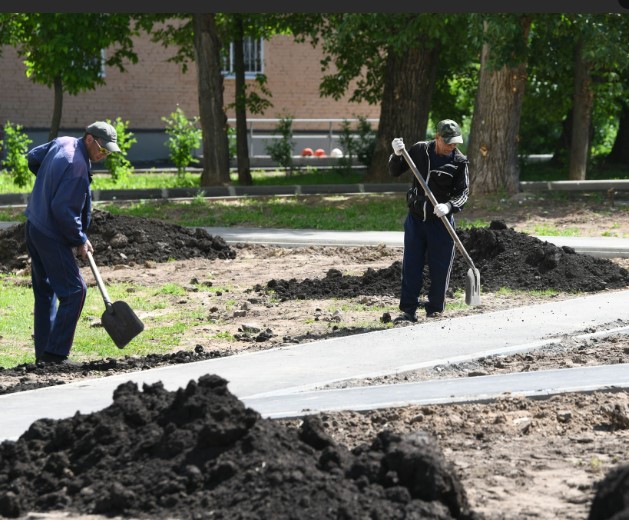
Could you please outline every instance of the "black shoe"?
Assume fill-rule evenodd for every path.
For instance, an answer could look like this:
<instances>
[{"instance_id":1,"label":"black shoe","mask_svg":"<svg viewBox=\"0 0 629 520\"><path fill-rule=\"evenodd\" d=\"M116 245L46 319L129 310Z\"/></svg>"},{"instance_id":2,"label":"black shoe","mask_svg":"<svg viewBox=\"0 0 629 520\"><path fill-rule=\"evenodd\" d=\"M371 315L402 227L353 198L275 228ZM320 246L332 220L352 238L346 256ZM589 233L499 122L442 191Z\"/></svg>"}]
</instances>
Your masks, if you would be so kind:
<instances>
[{"instance_id":1,"label":"black shoe","mask_svg":"<svg viewBox=\"0 0 629 520\"><path fill-rule=\"evenodd\" d=\"M416 315L405 312L402 313L393 320L393 323L408 322L417 322L417 320Z\"/></svg>"},{"instance_id":2,"label":"black shoe","mask_svg":"<svg viewBox=\"0 0 629 520\"><path fill-rule=\"evenodd\" d=\"M426 313L426 317L429 318L440 318L442 315L442 313L438 311L431 311Z\"/></svg>"},{"instance_id":3,"label":"black shoe","mask_svg":"<svg viewBox=\"0 0 629 520\"><path fill-rule=\"evenodd\" d=\"M76 362L72 361L66 356L59 355L47 352L45 352L38 358L37 362L49 363L54 364L60 364L66 366L79 366L80 364Z\"/></svg>"}]
</instances>

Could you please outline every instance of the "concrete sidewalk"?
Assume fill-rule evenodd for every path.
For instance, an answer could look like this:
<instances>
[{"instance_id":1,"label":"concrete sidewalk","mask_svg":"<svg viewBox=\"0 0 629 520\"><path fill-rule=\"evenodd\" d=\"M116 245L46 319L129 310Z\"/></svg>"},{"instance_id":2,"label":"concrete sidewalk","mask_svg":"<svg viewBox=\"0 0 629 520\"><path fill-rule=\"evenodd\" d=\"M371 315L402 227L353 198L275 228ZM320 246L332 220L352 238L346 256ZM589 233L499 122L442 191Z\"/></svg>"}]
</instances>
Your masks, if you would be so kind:
<instances>
[{"instance_id":1,"label":"concrete sidewalk","mask_svg":"<svg viewBox=\"0 0 629 520\"><path fill-rule=\"evenodd\" d=\"M608 365L547 370L532 372L522 372L489 376L467 377L424 381L420 382L325 390L247 398L243 399L245 405L255 409L265 417L272 418L300 417L304 415L345 410L363 411L381 408L486 401L505 396L542 397L562 393L629 388L629 364Z\"/></svg>"},{"instance_id":2,"label":"concrete sidewalk","mask_svg":"<svg viewBox=\"0 0 629 520\"><path fill-rule=\"evenodd\" d=\"M34 420L45 417L59 419L72 416L75 412L88 413L99 410L111 404L113 392L122 382L133 381L140 385L161 382L167 390L176 390L206 374L217 374L229 381L229 390L242 400L261 399L292 395L316 389L333 382L349 379L379 376L447 363L457 362L490 355L523 352L556 342L565 334L585 334L587 329L613 324L621 331L626 331L626 321L629 317L629 290L603 293L585 297L457 318L426 321L415 325L320 341L192 363L165 367L139 372L118 375L0 396L0 439L15 439L25 431ZM340 396L336 406L342 408L344 404Z\"/></svg>"},{"instance_id":3,"label":"concrete sidewalk","mask_svg":"<svg viewBox=\"0 0 629 520\"><path fill-rule=\"evenodd\" d=\"M347 246L384 245L390 247L403 247L403 231L340 231L254 228L220 227L204 227L206 231L215 236L220 236L228 243L237 243L241 242L292 247L310 245L333 246ZM629 258L629 239L606 237L572 237L550 236L537 236L538 239L554 244L559 247L566 246L573 248L576 252L599 257L616 258L622 257Z\"/></svg>"}]
</instances>

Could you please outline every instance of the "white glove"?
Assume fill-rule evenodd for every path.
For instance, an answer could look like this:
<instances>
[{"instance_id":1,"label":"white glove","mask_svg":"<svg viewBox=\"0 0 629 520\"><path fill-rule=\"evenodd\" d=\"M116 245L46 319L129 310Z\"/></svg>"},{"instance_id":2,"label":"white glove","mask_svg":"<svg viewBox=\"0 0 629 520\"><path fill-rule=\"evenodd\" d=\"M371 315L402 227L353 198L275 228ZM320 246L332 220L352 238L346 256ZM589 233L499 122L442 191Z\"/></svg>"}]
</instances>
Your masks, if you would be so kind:
<instances>
[{"instance_id":1,"label":"white glove","mask_svg":"<svg viewBox=\"0 0 629 520\"><path fill-rule=\"evenodd\" d=\"M450 212L452 205L448 202L444 203L437 204L434 208L434 213L437 217L441 218L442 216L446 215Z\"/></svg>"},{"instance_id":2,"label":"white glove","mask_svg":"<svg viewBox=\"0 0 629 520\"><path fill-rule=\"evenodd\" d=\"M403 142L403 138L394 138L392 141L392 147L395 154L399 156L402 155L402 150L405 147Z\"/></svg>"}]
</instances>

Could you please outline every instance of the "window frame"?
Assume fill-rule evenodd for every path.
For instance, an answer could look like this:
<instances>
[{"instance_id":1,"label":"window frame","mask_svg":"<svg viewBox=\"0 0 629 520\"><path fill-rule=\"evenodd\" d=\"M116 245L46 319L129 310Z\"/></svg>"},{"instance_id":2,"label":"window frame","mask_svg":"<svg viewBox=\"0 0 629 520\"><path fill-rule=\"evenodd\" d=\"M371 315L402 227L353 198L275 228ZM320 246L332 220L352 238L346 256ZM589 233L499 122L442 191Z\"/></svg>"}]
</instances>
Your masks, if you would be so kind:
<instances>
[{"instance_id":1,"label":"window frame","mask_svg":"<svg viewBox=\"0 0 629 520\"><path fill-rule=\"evenodd\" d=\"M264 40L261 38L244 37L245 45L249 42L257 42L256 49L254 49L254 53L257 49L257 57L254 56L254 60L259 62L259 70L254 71L250 70L247 70L247 63L245 63L245 79L253 79L257 76L264 73ZM234 64L234 43L230 41L228 55L223 57L222 62L222 68L221 72L225 79L235 79ZM228 66L227 70L225 67L226 63Z\"/></svg>"}]
</instances>

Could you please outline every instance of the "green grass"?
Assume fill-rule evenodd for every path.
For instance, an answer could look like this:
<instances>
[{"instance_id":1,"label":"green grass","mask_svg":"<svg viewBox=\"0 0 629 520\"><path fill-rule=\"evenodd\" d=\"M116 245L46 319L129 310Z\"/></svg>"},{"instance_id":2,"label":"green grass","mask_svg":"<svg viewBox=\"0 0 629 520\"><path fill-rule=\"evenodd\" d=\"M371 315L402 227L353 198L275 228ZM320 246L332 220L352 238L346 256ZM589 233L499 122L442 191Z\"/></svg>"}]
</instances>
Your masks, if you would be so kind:
<instances>
[{"instance_id":1,"label":"green grass","mask_svg":"<svg viewBox=\"0 0 629 520\"><path fill-rule=\"evenodd\" d=\"M186 226L203 227L228 227L232 226L301 229L400 231L407 213L404 194L361 194L356 195L252 197L235 200L223 200L196 198L189 201L144 201L127 204L121 203L104 205L101 208L114 214L124 214L138 217L155 218L168 222Z\"/></svg>"},{"instance_id":2,"label":"green grass","mask_svg":"<svg viewBox=\"0 0 629 520\"><path fill-rule=\"evenodd\" d=\"M184 306L176 304L186 290L175 284L167 284L157 289L127 284L108 284L108 292L112 301L126 301L145 324L145 330L122 350L118 349L102 327L92 325L100 322L100 318L105 309L100 292L94 287L88 288L85 306L76 330L71 356L78 361L126 356L145 356L152 353L160 354L175 351L184 337L194 334L193 328L205 320L207 312L203 306L189 303ZM34 301L32 291L25 278L14 276L1 276L0 281L0 367L7 368L34 361L34 347L32 338Z\"/></svg>"},{"instance_id":3,"label":"green grass","mask_svg":"<svg viewBox=\"0 0 629 520\"><path fill-rule=\"evenodd\" d=\"M93 175L92 190L133 189L154 189L188 187L199 187L201 174L198 169L185 172L183 176L178 176L173 172L154 171L148 172L136 172L114 183L110 174L105 172L98 172ZM351 172L329 169L318 169L307 167L288 176L283 170L252 170L251 175L255 186L282 185L353 184L364 182L364 171L355 170ZM29 193L32 188L32 184L21 188L16 186L8 175L0 170L0 194L15 193ZM233 185L238 185L238 176L235 172L229 174Z\"/></svg>"},{"instance_id":4,"label":"green grass","mask_svg":"<svg viewBox=\"0 0 629 520\"><path fill-rule=\"evenodd\" d=\"M572 228L568 227L564 228L558 228L553 226L541 225L535 225L530 232L530 234L538 236L555 236L572 237L576 237L580 235L580 231L576 228Z\"/></svg>"}]
</instances>

